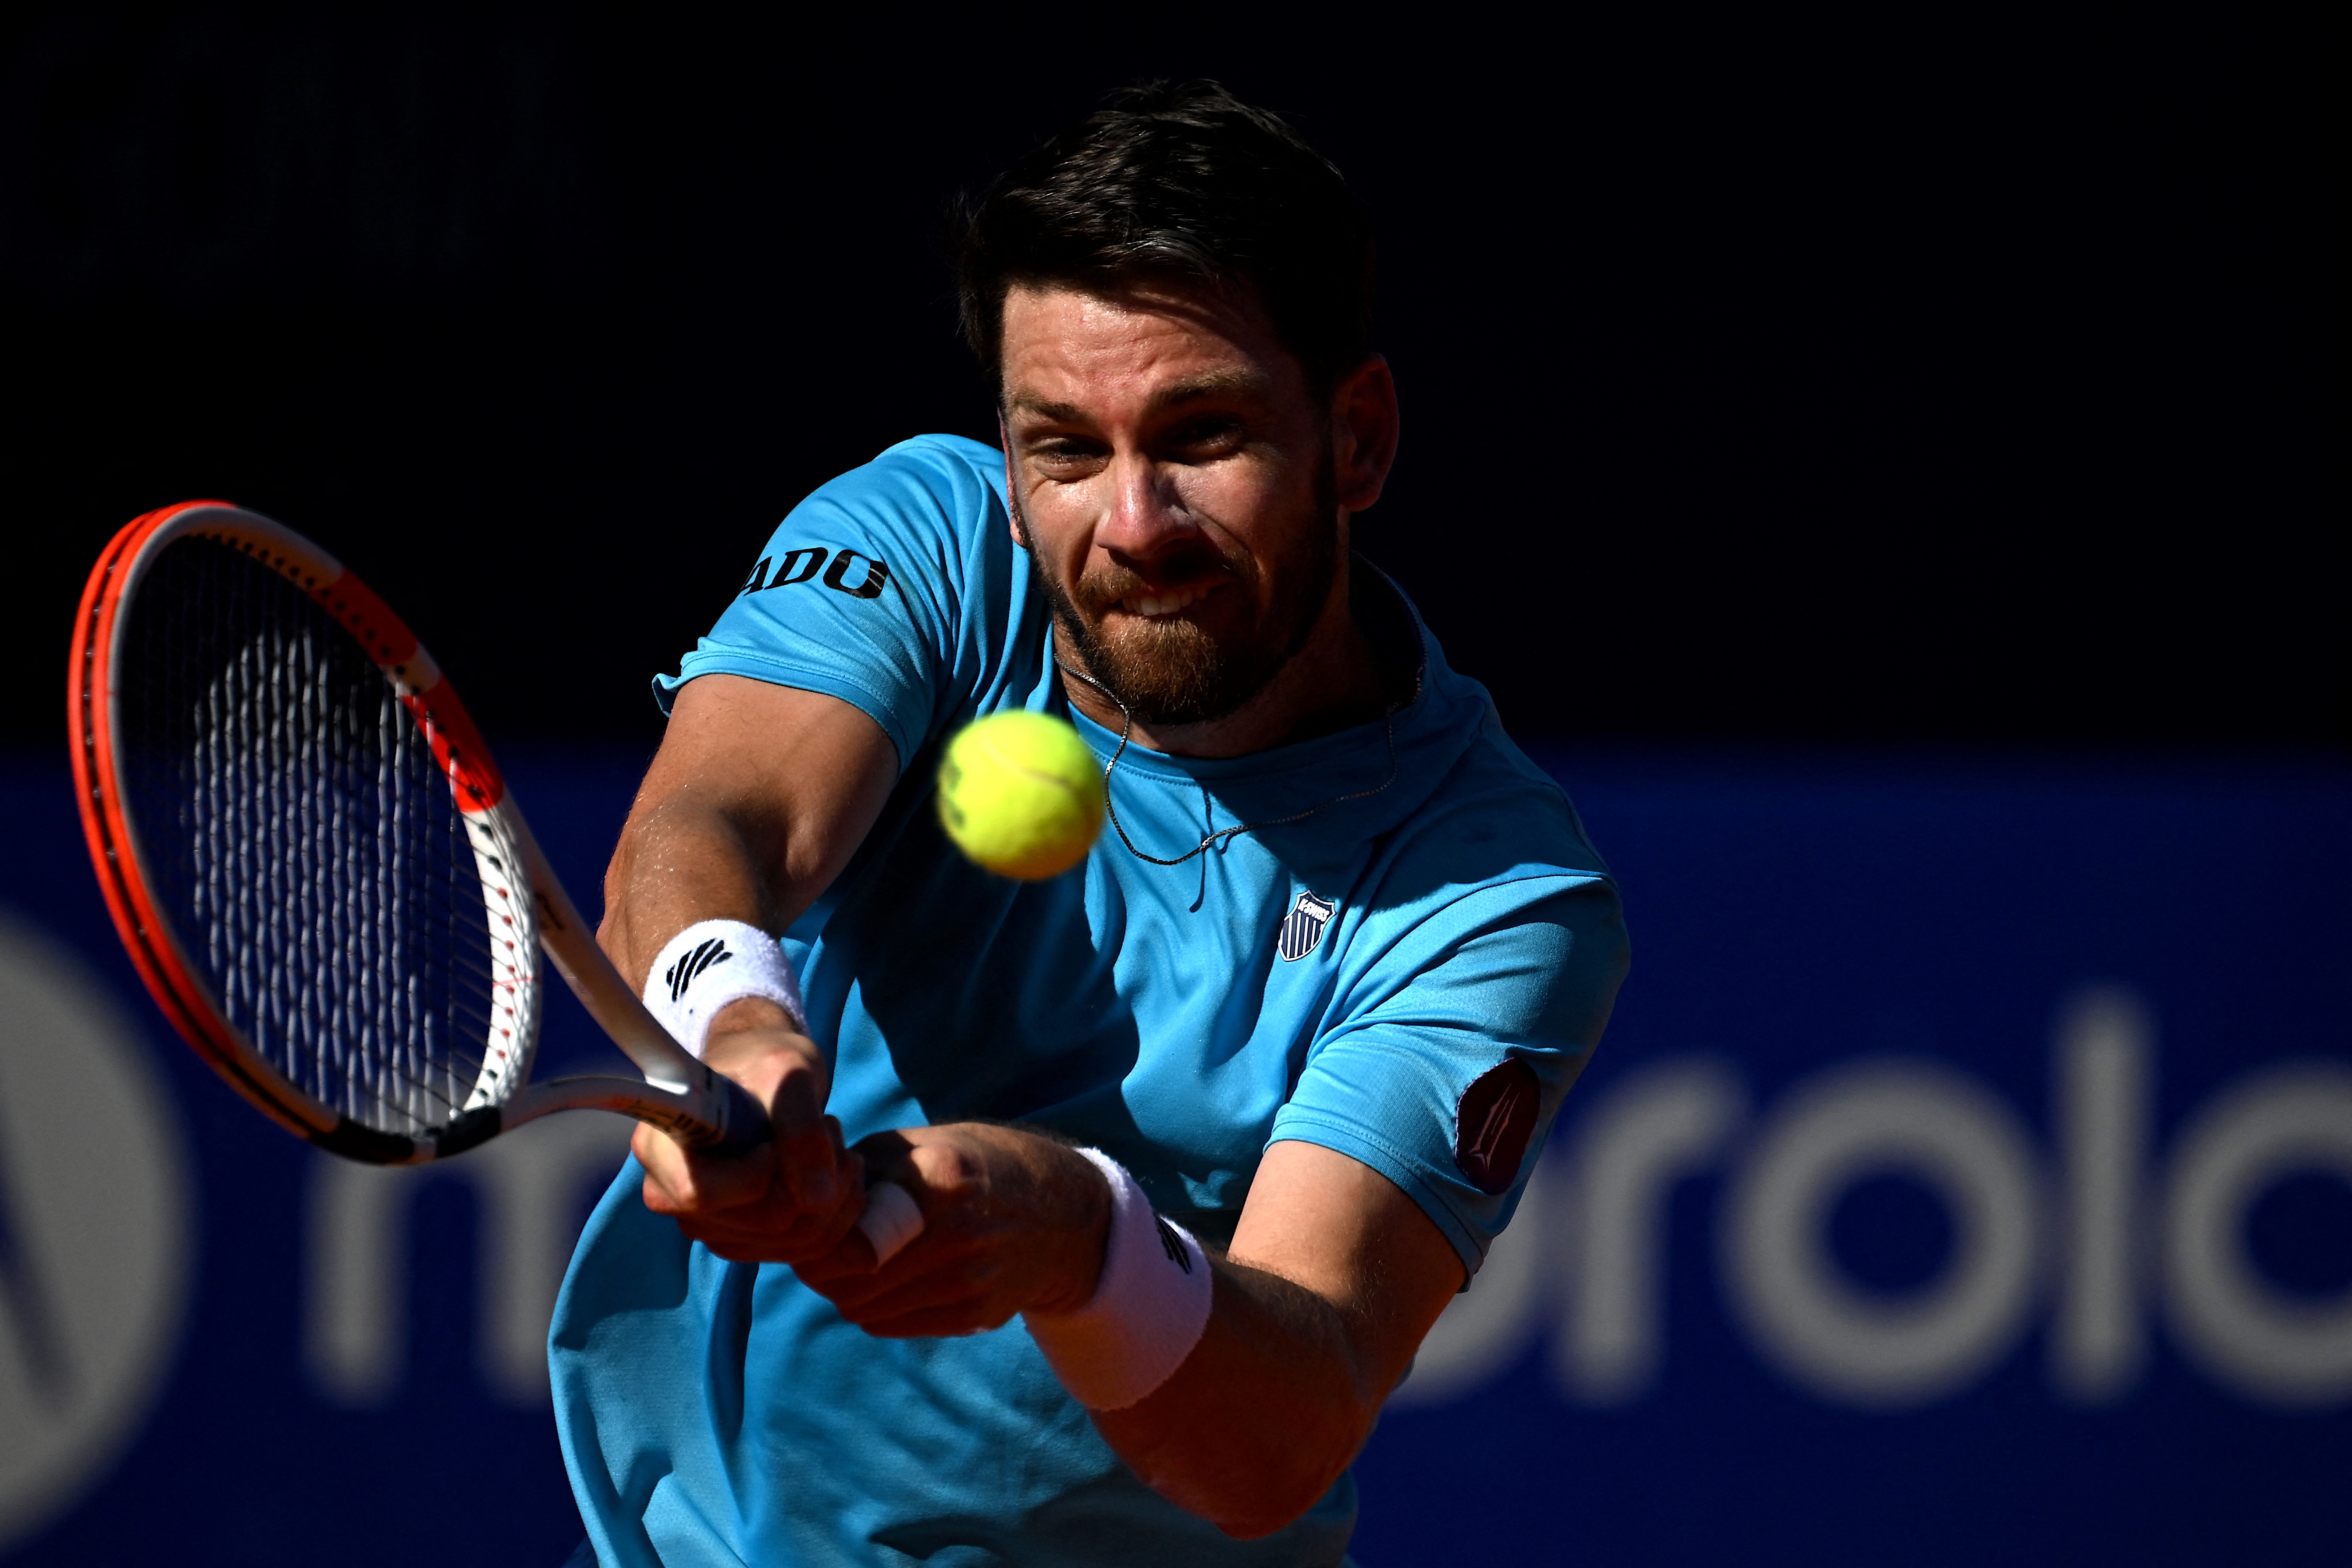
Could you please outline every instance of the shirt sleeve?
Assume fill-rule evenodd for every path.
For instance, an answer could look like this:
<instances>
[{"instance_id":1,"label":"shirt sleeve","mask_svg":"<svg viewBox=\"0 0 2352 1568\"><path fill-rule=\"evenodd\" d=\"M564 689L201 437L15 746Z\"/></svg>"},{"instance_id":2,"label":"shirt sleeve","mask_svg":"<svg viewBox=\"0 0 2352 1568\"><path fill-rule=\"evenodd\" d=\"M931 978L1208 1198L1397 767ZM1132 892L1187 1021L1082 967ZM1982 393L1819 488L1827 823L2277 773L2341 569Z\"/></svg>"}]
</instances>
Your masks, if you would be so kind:
<instances>
[{"instance_id":1,"label":"shirt sleeve","mask_svg":"<svg viewBox=\"0 0 2352 1568\"><path fill-rule=\"evenodd\" d=\"M1344 994L1337 1021L1317 1039L1268 1142L1305 1141L1337 1150L1381 1172L1412 1197L1447 1237L1473 1275L1514 1211L1558 1109L1601 1036L1629 961L1625 931L1614 887L1603 878L1556 875L1479 889L1414 925Z\"/></svg>"},{"instance_id":2,"label":"shirt sleeve","mask_svg":"<svg viewBox=\"0 0 2352 1568\"><path fill-rule=\"evenodd\" d=\"M904 769L940 720L967 696L989 654L980 581L1010 548L988 549L1007 528L1002 495L984 467L993 451L953 437L924 437L891 447L870 463L820 488L792 512L769 540L732 602L673 676L656 676L654 695L667 713L678 688L701 674L730 673L837 697L870 714L890 738Z\"/></svg>"}]
</instances>

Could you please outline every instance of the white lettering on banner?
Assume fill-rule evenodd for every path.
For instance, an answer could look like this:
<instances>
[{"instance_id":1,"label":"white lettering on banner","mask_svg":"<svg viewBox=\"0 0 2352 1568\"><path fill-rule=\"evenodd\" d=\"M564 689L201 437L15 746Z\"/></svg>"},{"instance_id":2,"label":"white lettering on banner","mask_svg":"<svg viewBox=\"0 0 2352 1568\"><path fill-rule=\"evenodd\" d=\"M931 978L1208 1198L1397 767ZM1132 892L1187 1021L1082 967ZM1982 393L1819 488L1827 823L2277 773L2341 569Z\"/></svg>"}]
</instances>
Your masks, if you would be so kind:
<instances>
[{"instance_id":1,"label":"white lettering on banner","mask_svg":"<svg viewBox=\"0 0 2352 1568\"><path fill-rule=\"evenodd\" d=\"M2156 1026L2148 1007L2130 991L2105 985L2078 993L2060 1012L2052 1051L2053 1180L2045 1187L2028 1132L2007 1104L1948 1064L1861 1060L1827 1069L1780 1096L1745 1144L1735 1144L1745 1096L1726 1062L1695 1058L1646 1067L1573 1110L1477 1279L1441 1317L1396 1405L1426 1406L1467 1395L1516 1361L1538 1324L1549 1324L1553 1377L1568 1398L1589 1406L1622 1405L1653 1391L1664 1365L1670 1196L1677 1183L1729 1167L1717 1216L1717 1260L1725 1302L1769 1363L1819 1398L1862 1408L1910 1408L1959 1393L2011 1352L2030 1324L2046 1247L2053 1288L2048 1374L2060 1397L2105 1405L2126 1399L2146 1371L2152 1289L2160 1289L2173 1337L2193 1364L2241 1398L2286 1409L2352 1403L2352 1289L2315 1301L2271 1284L2246 1251L2252 1205L2280 1179L2316 1171L2352 1182L2352 1064L2331 1062L2263 1069L2193 1112L2177 1136L2161 1191L2150 1179ZM1879 1173L1908 1173L1929 1185L1953 1217L1956 1245L1937 1276L1911 1290L1879 1293L1848 1279L1827 1246L1827 1216L1853 1183ZM2146 1242L2162 1234L2161 1271Z\"/></svg>"},{"instance_id":2,"label":"white lettering on banner","mask_svg":"<svg viewBox=\"0 0 2352 1568\"><path fill-rule=\"evenodd\" d=\"M1671 1195L1681 1182L1723 1172L1716 1254L1726 1305L1768 1362L1802 1389L1832 1403L1873 1409L1911 1408L1958 1394L2012 1351L2031 1322L2042 1261L2052 1266L2048 1376L2059 1396L2090 1404L2125 1400L2145 1373L2151 1286L2161 1286L2174 1337L2195 1365L2242 1398L2293 1409L2352 1401L2352 1290L2315 1302L2271 1285L2246 1253L2250 1206L2281 1178L2313 1170L2352 1179L2352 1067L2336 1063L2272 1069L2225 1090L2179 1131L2160 1193L2149 1175L2156 1026L2131 992L2103 986L2080 993L2061 1011L2052 1047L2051 1181L2013 1110L1949 1064L1863 1059L1827 1068L1778 1098L1746 1140L1747 1095L1728 1061L1701 1057L1652 1064L1573 1108L1474 1284L1438 1320L1392 1405L1440 1405L1470 1394L1508 1368L1545 1328L1553 1380L1572 1402L1606 1408L1653 1392L1665 1367ZM304 1353L315 1382L333 1400L366 1406L392 1397L404 1373L409 1213L423 1183L442 1175L470 1181L481 1201L480 1373L499 1397L528 1405L546 1398L545 1333L569 1249L571 1206L585 1182L617 1166L628 1134L625 1119L577 1112L518 1131L448 1164L386 1171L320 1157L313 1167ZM1906 1173L1928 1184L1951 1214L1956 1242L1937 1275L1908 1291L1875 1292L1849 1279L1827 1245L1828 1215L1855 1182L1881 1173ZM5 1384L12 1298L0 1292L0 1415L26 1397ZM2160 1273L2142 1237L2164 1237Z\"/></svg>"},{"instance_id":3,"label":"white lettering on banner","mask_svg":"<svg viewBox=\"0 0 2352 1568\"><path fill-rule=\"evenodd\" d=\"M1622 1083L1582 1128L1567 1171L1568 1256L1553 1358L1555 1377L1573 1399L1598 1406L1637 1398L1656 1379L1664 1352L1664 1305L1667 1202L1676 1183L1711 1168L1746 1115L1745 1093L1727 1064L1697 1058L1651 1068Z\"/></svg>"},{"instance_id":4,"label":"white lettering on banner","mask_svg":"<svg viewBox=\"0 0 2352 1568\"><path fill-rule=\"evenodd\" d=\"M30 929L0 916L0 1551L26 1537L74 1501L129 1443L166 1380L184 1319L195 1186L174 1104L138 1033L72 955Z\"/></svg>"},{"instance_id":5,"label":"white lettering on banner","mask_svg":"<svg viewBox=\"0 0 2352 1568\"><path fill-rule=\"evenodd\" d=\"M304 1352L310 1376L328 1397L349 1405L377 1405L393 1396L404 1371L409 1215L425 1181L455 1176L471 1183L481 1205L478 1352L483 1380L502 1398L518 1405L542 1403L549 1394L545 1339L572 1241L572 1205L586 1183L619 1168L633 1125L625 1116L579 1110L529 1124L446 1163L390 1168L362 1165L321 1153L312 1163Z\"/></svg>"},{"instance_id":6,"label":"white lettering on banner","mask_svg":"<svg viewBox=\"0 0 2352 1568\"><path fill-rule=\"evenodd\" d=\"M2138 1302L2144 1268L2144 1210L2153 1075L2154 1029L2148 1011L2135 994L2111 986L2084 990L2063 1014L2054 1045L2053 1083L2061 1186L2056 1321L2049 1342L2051 1375L2059 1390L2083 1404L2109 1404L2126 1394L2143 1367L2147 1341Z\"/></svg>"},{"instance_id":7,"label":"white lettering on banner","mask_svg":"<svg viewBox=\"0 0 2352 1568\"><path fill-rule=\"evenodd\" d=\"M2296 1171L2327 1170L2352 1183L2352 1071L2338 1063L2278 1067L2235 1086L2200 1111L2179 1139L2168 1185L2165 1255L2171 1321L2184 1350L2214 1379L2256 1400L2290 1407L2335 1405L2352 1395L2352 1289L2324 1304L2294 1300L2267 1284L2246 1258L2242 1239L2246 1214L2266 1185Z\"/></svg>"},{"instance_id":8,"label":"white lettering on banner","mask_svg":"<svg viewBox=\"0 0 2352 1568\"><path fill-rule=\"evenodd\" d=\"M1955 1392L2002 1356L2023 1327L2032 1300L2036 1257L2037 1178L2025 1132L2004 1105L1949 1069L1927 1063L1863 1062L1823 1073L1788 1095L1734 1178L1723 1213L1721 1256L1728 1296L1767 1357L1798 1383L1833 1400L1867 1407L1916 1406ZM1916 1175L1939 1192L1957 1221L1953 1256L1935 1280L1893 1297L1854 1289L1825 1245L1830 1212L1836 1198L1858 1179L1885 1171Z\"/></svg>"}]
</instances>

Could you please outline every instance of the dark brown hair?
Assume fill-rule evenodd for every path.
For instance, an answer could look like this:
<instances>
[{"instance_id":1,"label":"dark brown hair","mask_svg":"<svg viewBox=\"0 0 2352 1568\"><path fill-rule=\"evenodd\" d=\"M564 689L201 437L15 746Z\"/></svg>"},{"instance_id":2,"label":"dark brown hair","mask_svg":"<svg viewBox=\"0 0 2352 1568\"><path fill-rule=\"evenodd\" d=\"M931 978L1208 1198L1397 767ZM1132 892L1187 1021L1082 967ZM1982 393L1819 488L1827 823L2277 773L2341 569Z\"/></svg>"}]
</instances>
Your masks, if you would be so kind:
<instances>
[{"instance_id":1,"label":"dark brown hair","mask_svg":"<svg viewBox=\"0 0 2352 1568\"><path fill-rule=\"evenodd\" d=\"M1003 300L1015 285L1063 285L1106 290L1145 279L1171 279L1252 291L1318 391L1326 391L1370 353L1375 258L1368 220L1340 173L1276 115L1241 102L1214 81L1142 85L1112 94L1099 111L1048 141L998 178L979 198L959 201L950 218L963 332L992 382L999 380Z\"/></svg>"}]
</instances>

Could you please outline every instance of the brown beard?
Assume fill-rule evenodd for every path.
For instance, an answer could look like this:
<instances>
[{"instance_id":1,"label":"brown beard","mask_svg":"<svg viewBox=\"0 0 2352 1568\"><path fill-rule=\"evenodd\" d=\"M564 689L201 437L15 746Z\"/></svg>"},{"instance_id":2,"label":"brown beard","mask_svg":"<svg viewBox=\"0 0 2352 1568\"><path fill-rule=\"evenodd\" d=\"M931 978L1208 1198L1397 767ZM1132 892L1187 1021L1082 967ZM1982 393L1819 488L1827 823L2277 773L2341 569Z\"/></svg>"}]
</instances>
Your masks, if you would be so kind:
<instances>
[{"instance_id":1,"label":"brown beard","mask_svg":"<svg viewBox=\"0 0 2352 1568\"><path fill-rule=\"evenodd\" d=\"M1296 520L1294 551L1279 563L1276 595L1236 638L1222 644L1198 625L1180 617L1158 624L1138 623L1116 640L1101 635L1101 617L1115 603L1145 586L1139 575L1117 565L1083 576L1076 586L1076 601L1040 565L1016 497L1013 520L1052 613L1086 672L1108 689L1136 721L1165 728L1225 718L1257 695L1307 643L1328 601L1339 565L1336 476L1328 453L1316 474L1310 513ZM1258 602L1264 575L1255 562L1238 551L1227 554L1204 536L1197 551L1160 562L1160 584L1170 587L1223 572L1250 602Z\"/></svg>"}]
</instances>

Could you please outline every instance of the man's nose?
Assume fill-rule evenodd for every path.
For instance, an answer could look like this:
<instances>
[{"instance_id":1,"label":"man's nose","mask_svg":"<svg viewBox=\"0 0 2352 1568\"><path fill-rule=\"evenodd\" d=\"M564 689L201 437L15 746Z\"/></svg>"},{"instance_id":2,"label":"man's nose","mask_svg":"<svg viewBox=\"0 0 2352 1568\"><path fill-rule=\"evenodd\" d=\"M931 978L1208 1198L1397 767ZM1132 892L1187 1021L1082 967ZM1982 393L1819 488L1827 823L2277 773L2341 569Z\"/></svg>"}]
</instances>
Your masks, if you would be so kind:
<instances>
[{"instance_id":1,"label":"man's nose","mask_svg":"<svg viewBox=\"0 0 2352 1568\"><path fill-rule=\"evenodd\" d=\"M1107 513L1097 523L1095 543L1117 555L1148 559L1164 552L1171 544L1197 536L1201 531L1176 489L1166 468L1138 455L1123 454L1114 459L1107 477L1110 481Z\"/></svg>"}]
</instances>

